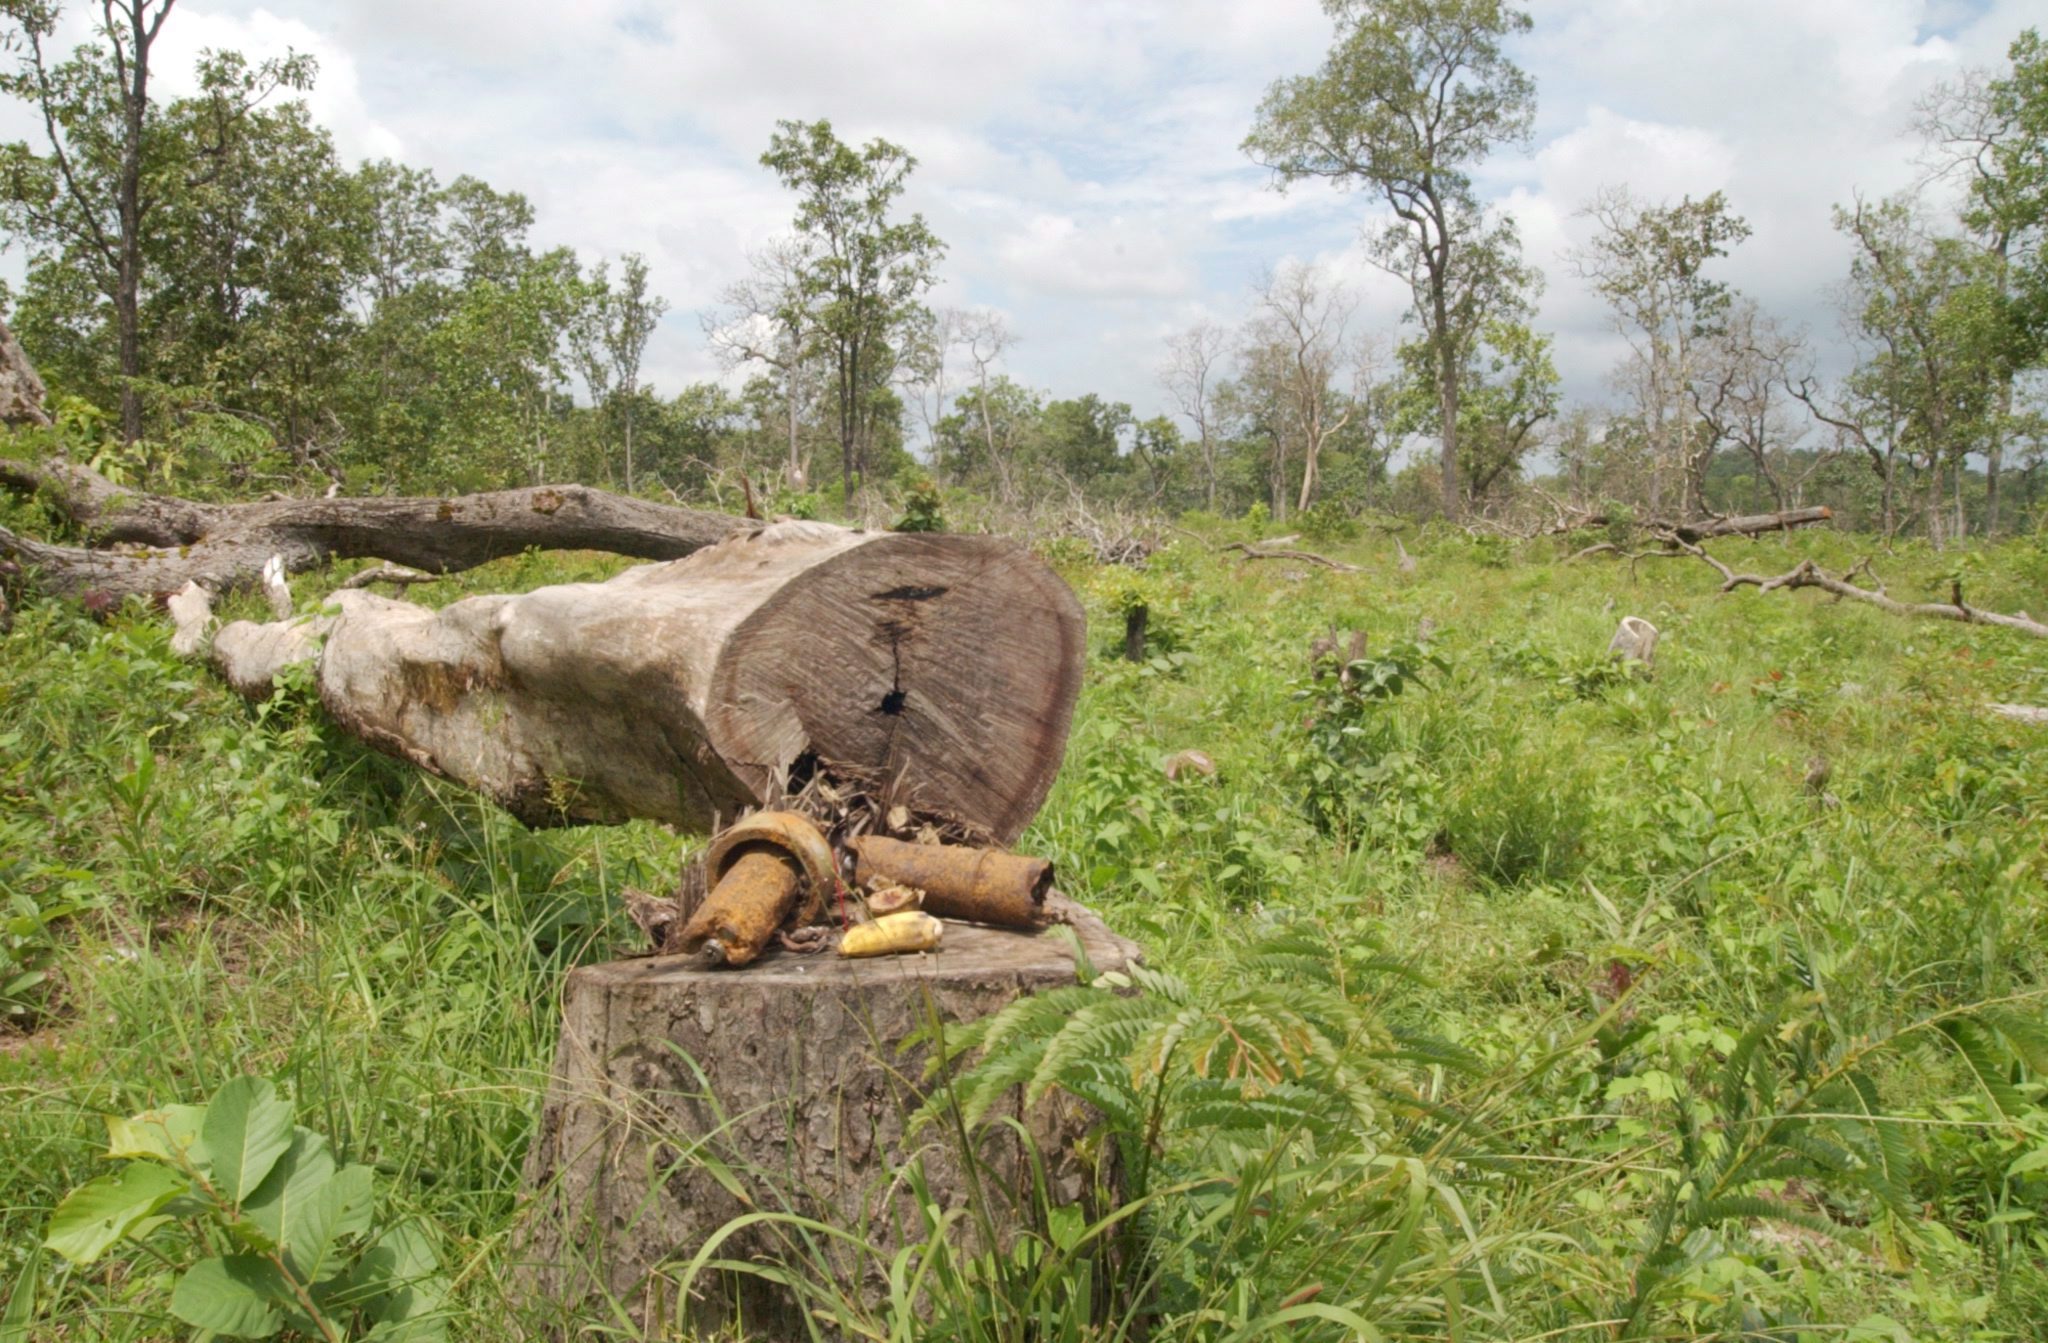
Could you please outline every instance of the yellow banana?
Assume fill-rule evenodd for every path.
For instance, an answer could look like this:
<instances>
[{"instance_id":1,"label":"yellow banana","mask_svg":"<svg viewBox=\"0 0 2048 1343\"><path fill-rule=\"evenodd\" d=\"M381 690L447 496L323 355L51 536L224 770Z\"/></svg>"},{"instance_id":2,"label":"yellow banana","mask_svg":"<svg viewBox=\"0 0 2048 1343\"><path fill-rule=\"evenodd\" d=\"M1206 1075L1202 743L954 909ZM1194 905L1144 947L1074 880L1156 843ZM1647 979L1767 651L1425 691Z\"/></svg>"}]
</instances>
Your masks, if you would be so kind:
<instances>
[{"instance_id":1,"label":"yellow banana","mask_svg":"<svg viewBox=\"0 0 2048 1343\"><path fill-rule=\"evenodd\" d=\"M940 943L943 927L940 920L919 910L911 910L884 916L870 923L853 926L842 935L838 954L843 957L864 957L910 953L935 950Z\"/></svg>"}]
</instances>

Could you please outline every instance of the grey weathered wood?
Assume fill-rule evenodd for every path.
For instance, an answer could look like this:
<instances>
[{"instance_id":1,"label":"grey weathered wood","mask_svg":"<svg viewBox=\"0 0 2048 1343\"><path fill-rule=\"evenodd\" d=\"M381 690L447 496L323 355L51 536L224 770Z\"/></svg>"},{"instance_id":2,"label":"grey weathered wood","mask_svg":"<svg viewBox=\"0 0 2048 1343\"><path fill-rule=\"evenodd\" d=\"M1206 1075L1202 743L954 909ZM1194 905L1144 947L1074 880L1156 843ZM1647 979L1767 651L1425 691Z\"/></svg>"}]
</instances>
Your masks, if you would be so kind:
<instances>
[{"instance_id":1,"label":"grey weathered wood","mask_svg":"<svg viewBox=\"0 0 2048 1343\"><path fill-rule=\"evenodd\" d=\"M755 1336L800 1338L789 1297L749 1274L712 1278L692 1308L679 1304L674 1285L684 1266L715 1231L750 1210L783 1209L865 1232L886 1251L902 1245L889 1219L918 1226L894 1173L921 1158L935 1199L949 1209L983 1197L998 1225L1014 1222L1029 1170L1014 1132L992 1125L977 1140L990 1177L971 1195L953 1132L935 1124L906 1139L905 1120L918 1107L923 1052L896 1049L935 1012L945 1021L971 1021L1037 990L1074 982L1075 966L1061 932L1022 933L948 922L938 953L855 961L774 951L743 971L708 970L681 956L622 962L576 969L565 983L563 1028L553 1077L526 1164L531 1206L521 1242L521 1270L533 1300L571 1332L576 1324L610 1322L603 1300L623 1301L651 1335L688 1317L705 1332L740 1321ZM1075 1148L1087 1115L1057 1095L1032 1110L1024 1121L1045 1161L1056 1198L1079 1200L1094 1184L1093 1157ZM1137 952L1085 911L1075 910L1076 932L1097 970L1121 969ZM725 1244L719 1258L773 1261L786 1253L775 1231L755 1227ZM842 1248L834 1263L848 1285L875 1290L873 1264ZM705 1168L696 1152L721 1161L746 1193L745 1201Z\"/></svg>"},{"instance_id":2,"label":"grey weathered wood","mask_svg":"<svg viewBox=\"0 0 2048 1343\"><path fill-rule=\"evenodd\" d=\"M0 459L0 487L35 494L79 528L89 543L81 547L40 541L0 529L0 553L35 569L38 585L54 595L76 597L95 592L114 600L173 592L194 581L217 593L257 583L264 562L277 555L286 573L300 573L339 558L371 557L433 573L456 572L533 548L595 550L658 561L684 556L760 525L728 514L672 507L579 485L540 486L448 497L296 498L229 504L199 502L127 489L77 464L55 460L37 463Z\"/></svg>"},{"instance_id":3,"label":"grey weathered wood","mask_svg":"<svg viewBox=\"0 0 2048 1343\"><path fill-rule=\"evenodd\" d=\"M336 614L296 622L230 623L213 638L213 662L237 689L262 696L285 665L314 658L322 704L344 728L375 747L482 792L533 825L655 819L700 832L773 800L788 770L805 756L890 792L890 802L962 821L1004 844L1014 840L1042 804L1060 765L1083 667L1085 624L1077 599L1056 574L1016 543L993 537L862 532L818 523L788 522L728 540L673 563L636 567L605 581L467 598L437 610L356 590L332 594Z\"/></svg>"},{"instance_id":4,"label":"grey weathered wood","mask_svg":"<svg viewBox=\"0 0 2048 1343\"><path fill-rule=\"evenodd\" d=\"M1647 669L1653 665L1655 652L1660 633L1656 626L1639 617L1626 616L1620 622L1607 650L1610 656L1635 662Z\"/></svg>"}]
</instances>

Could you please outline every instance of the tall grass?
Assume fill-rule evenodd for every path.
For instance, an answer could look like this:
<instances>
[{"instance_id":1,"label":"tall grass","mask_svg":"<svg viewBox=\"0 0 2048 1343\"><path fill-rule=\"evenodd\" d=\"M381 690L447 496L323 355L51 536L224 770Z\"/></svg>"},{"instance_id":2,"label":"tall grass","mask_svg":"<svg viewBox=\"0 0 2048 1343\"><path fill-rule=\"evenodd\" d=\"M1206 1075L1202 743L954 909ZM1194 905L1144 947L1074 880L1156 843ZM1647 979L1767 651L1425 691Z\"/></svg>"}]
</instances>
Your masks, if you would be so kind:
<instances>
[{"instance_id":1,"label":"tall grass","mask_svg":"<svg viewBox=\"0 0 2048 1343\"><path fill-rule=\"evenodd\" d=\"M899 1229L773 1212L792 1250L782 1269L824 1332L916 1338L2029 1337L2048 1299L2048 1114L2036 1022L2048 943L2048 756L2037 730L1982 714L1983 701L2048 699L2048 651L2004 632L1909 622L1792 593L1718 595L1704 567L1561 565L1535 547L1497 567L1455 537L1413 544L1421 571L1401 576L1374 537L1345 548L1364 576L1232 564L1189 543L1158 558L1145 595L1174 655L1138 665L1094 654L1066 770L1025 845L1059 860L1063 886L1148 945L1149 978L1089 987L947 1038L960 1054L931 1119L935 1140L968 1124L991 1087L1059 1087L1096 1103L1127 1186L1120 1212L1068 1208L1035 1187L1016 1233L935 1212ZM346 1158L375 1164L391 1206L443 1229L457 1338L540 1337L562 1321L516 1303L520 1170L554 1043L561 972L630 947L616 892L669 880L676 842L650 827L538 835L333 733L301 691L248 707L169 654L155 618L131 611L102 626L56 604L28 605L0 654L0 910L13 914L0 955L48 977L13 989L0 1068L0 1282L22 1277L51 1206L98 1170L102 1115L205 1096L242 1071L273 1076ZM75 1273L39 1261L37 1338L164 1338L163 1308L121 1264ZM1415 642L1422 616L1435 624L1417 684L1346 708L1332 737L1307 647L1329 624L1366 629L1373 659ZM1664 628L1654 680L1609 682L1587 669L1621 614ZM1981 555L1972 601L2027 606L2033 549L2014 542ZM605 567L531 556L466 579L473 588L523 586ZM1847 538L1761 539L1748 567L1849 559ZM1895 594L1933 585L1948 562L1907 548L1883 568ZM763 1273L710 1247L665 1268L673 1291L695 1273ZM1069 572L1101 617L1127 585L1068 558ZM623 1310L567 1323L599 1338L649 1333ZM1220 769L1166 781L1159 760L1194 746ZM917 1207L914 1164L893 1173Z\"/></svg>"}]
</instances>

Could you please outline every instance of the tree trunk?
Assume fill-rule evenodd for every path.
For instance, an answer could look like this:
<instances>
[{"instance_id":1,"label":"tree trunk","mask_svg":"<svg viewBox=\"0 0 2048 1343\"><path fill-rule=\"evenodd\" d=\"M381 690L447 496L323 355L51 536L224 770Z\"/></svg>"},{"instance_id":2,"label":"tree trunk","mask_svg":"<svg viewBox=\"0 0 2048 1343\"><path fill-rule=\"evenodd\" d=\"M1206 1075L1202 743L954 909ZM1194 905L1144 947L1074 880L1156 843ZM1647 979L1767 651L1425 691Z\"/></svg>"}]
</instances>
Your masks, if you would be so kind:
<instances>
[{"instance_id":1,"label":"tree trunk","mask_svg":"<svg viewBox=\"0 0 2048 1343\"><path fill-rule=\"evenodd\" d=\"M38 426L47 426L52 422L44 407L46 388L18 341L4 321L0 321L0 424Z\"/></svg>"},{"instance_id":2,"label":"tree trunk","mask_svg":"<svg viewBox=\"0 0 2048 1343\"><path fill-rule=\"evenodd\" d=\"M317 658L316 682L324 706L344 728L376 748L484 793L532 826L653 819L706 833L742 810L770 803L814 763L841 780L858 780L922 815L959 821L997 843L1012 842L1040 807L1061 763L1084 658L1083 613L1061 579L1015 544L992 537L865 532L793 521L731 539L674 563L636 567L609 580L466 598L438 611L356 590L332 595L339 614L294 622L227 625L213 641L214 664L242 692L263 697L286 665Z\"/></svg>"},{"instance_id":3,"label":"tree trunk","mask_svg":"<svg viewBox=\"0 0 2048 1343\"><path fill-rule=\"evenodd\" d=\"M1463 498L1459 478L1457 417L1459 409L1459 387L1453 352L1445 347L1438 350L1439 371L1439 413L1441 418L1440 461L1442 504L1447 521L1456 522L1462 515Z\"/></svg>"},{"instance_id":4,"label":"tree trunk","mask_svg":"<svg viewBox=\"0 0 2048 1343\"><path fill-rule=\"evenodd\" d=\"M964 1162L960 1130L945 1120L907 1135L906 1121L926 1099L918 1080L928 1049L899 1054L896 1046L934 1021L973 1021L1035 991L1073 983L1076 968L1062 938L948 923L936 954L865 960L799 956L773 950L745 971L704 970L685 957L666 957L579 968L568 975L555 1073L525 1165L534 1203L518 1247L527 1298L567 1333L622 1307L646 1336L808 1337L806 1303L759 1275L710 1271L682 1290L692 1256L790 1267L880 1315L891 1255L924 1237L921 1210L897 1172L920 1162L933 1215L965 1215L953 1233L970 1253L1026 1224L1031 1212L1034 1159L1015 1130L998 1121L975 1130L975 1162ZM1094 1168L1080 1143L1090 1116L1058 1092L1021 1116L1053 1202L1085 1208L1098 1190L1116 1194L1116 1168ZM1070 904L1072 926L1098 972L1128 967L1137 949ZM758 1221L713 1244L719 1229L753 1212L794 1213L852 1232L859 1246ZM1014 1097L991 1118L1018 1117Z\"/></svg>"}]
</instances>

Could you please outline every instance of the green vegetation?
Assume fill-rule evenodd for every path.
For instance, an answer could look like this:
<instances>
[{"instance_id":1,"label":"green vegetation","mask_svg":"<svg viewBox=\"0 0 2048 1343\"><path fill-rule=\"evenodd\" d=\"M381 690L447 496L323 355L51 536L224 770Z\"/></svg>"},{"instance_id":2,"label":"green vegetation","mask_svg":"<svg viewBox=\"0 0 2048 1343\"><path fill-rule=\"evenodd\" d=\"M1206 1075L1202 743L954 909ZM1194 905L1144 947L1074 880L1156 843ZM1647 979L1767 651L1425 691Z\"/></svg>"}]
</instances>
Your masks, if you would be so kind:
<instances>
[{"instance_id":1,"label":"green vegetation","mask_svg":"<svg viewBox=\"0 0 2048 1343\"><path fill-rule=\"evenodd\" d=\"M463 490L572 479L726 509L1029 535L1085 597L1096 632L1064 774L1021 848L1057 859L1064 888L1147 945L1149 959L949 1030L926 1121L959 1138L1013 1088L1084 1098L1101 1117L1083 1152L1124 1182L1063 1203L1038 1180L1027 1235L923 1199L907 1251L785 1214L771 1172L720 1168L792 1247L776 1267L722 1263L715 1242L664 1274L775 1273L842 1336L924 1340L1732 1338L1873 1343L2037 1338L2048 1303L2048 754L2040 728L1985 707L2048 704L2048 644L2005 629L1916 620L1798 590L1725 594L1672 528L1702 514L1828 503L1841 530L1707 543L1761 573L1876 554L1893 597L2042 610L2047 54L2030 30L1998 69L1936 89L1918 129L1957 192L1843 204L1843 373L1715 273L1753 229L1721 192L1647 202L1618 185L1586 204L1598 238L1573 259L1627 341L1613 406L1568 406L1514 220L1474 182L1535 125L1536 84L1513 60L1532 18L1500 0L1328 0L1334 41L1315 74L1273 83L1244 142L1282 180L1364 188L1375 260L1410 284L1409 337L1364 332L1333 269L1276 264L1234 328L1203 323L1166 341L1161 381L1178 418L1013 380L1002 313L927 308L946 245L901 206L915 157L886 139L848 147L825 121L779 123L760 162L792 194L793 224L703 321L732 378L658 394L641 370L666 308L646 259L539 248L523 196L385 161L348 166L302 101L314 64L208 52L186 97L151 96L149 56L172 0L108 0L80 48L57 52L54 0L0 0L1 83L41 138L0 147L0 227L28 261L8 318L51 386L51 426L10 430L0 452L86 463L120 483L199 498ZM685 842L650 826L542 834L339 733L301 680L252 706L173 653L159 612L53 603L4 555L0 564L0 1195L0 1342L236 1337L489 1340L554 1337L546 1306L517 1296L522 1170L556 1039L562 974L639 948L620 893L668 886ZM426 603L614 574L619 559L528 553L420 590ZM38 499L7 496L0 534L88 540ZM1624 613L1662 630L1654 674L1603 651ZM1289 531L1356 570L1218 549ZM575 1325L591 1337L642 1337L624 1308ZM1595 541L1677 562L1566 557ZM299 580L311 610L340 572ZM1218 768L1163 770L1187 750Z\"/></svg>"},{"instance_id":2,"label":"green vegetation","mask_svg":"<svg viewBox=\"0 0 2048 1343\"><path fill-rule=\"evenodd\" d=\"M1122 661L1117 612L1133 580L1053 547L1100 629L1066 772L1024 847L1058 859L1065 886L1149 946L1131 997L1102 982L1016 1009L959 1097L970 1114L996 1085L1061 1086L1097 1101L1132 1179L1131 1210L1108 1225L1048 1207L1043 1236L1002 1264L929 1242L925 1336L1020 1337L987 1321L1137 1319L1173 1336L1373 1337L1688 1336L2025 1338L2048 1303L2039 1217L2048 1203L2048 1102L2042 1087L2047 774L2036 728L1986 715L1983 702L2048 697L2048 658L2035 640L1782 594L1721 596L1704 565L1561 565L1550 542L1490 562L1457 534L1413 538L1420 571L1399 576L1383 538L1342 547L1365 575L1245 563L1183 539L1138 576L1162 646L1146 663ZM672 873L677 842L648 827L537 834L330 731L299 690L251 708L168 654L160 621L136 609L103 624L51 602L26 607L0 650L0 807L8 907L38 918L8 951L50 978L16 988L0 1071L0 1245L62 1338L162 1338L178 1304L169 1276L195 1259L195 1210L78 1266L33 1253L66 1195L107 1174L105 1119L209 1096L246 1072L272 1079L343 1165L377 1171L372 1226L432 1228L447 1266L451 1338L517 1337L507 1304L521 1160L552 1046L560 971L632 946L616 893ZM2038 588L2039 549L2019 542L1971 552L1975 600L2017 606ZM1592 675L1616 616L1610 597L1665 630L1653 678ZM534 558L479 571L460 586L500 591L613 567ZM1939 589L1953 559L1909 548L1886 569L1894 593ZM917 1313L902 1299L832 1298L849 1317L903 1337ZM1839 565L1849 542L1813 535L1753 542L1759 568L1811 552ZM1369 636L1347 684L1308 645L1333 624ZM1196 746L1220 769L1167 781L1161 758Z\"/></svg>"}]
</instances>

